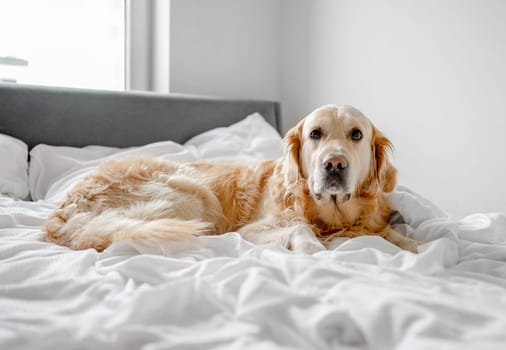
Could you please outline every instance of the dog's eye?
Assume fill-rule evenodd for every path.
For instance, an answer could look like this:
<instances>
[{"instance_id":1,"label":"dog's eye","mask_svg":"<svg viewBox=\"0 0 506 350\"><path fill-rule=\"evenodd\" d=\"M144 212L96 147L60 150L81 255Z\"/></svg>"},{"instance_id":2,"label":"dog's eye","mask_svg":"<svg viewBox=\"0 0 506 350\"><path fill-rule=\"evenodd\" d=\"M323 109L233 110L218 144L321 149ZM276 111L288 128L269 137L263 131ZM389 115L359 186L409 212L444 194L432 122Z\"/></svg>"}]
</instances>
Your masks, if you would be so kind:
<instances>
[{"instance_id":1,"label":"dog's eye","mask_svg":"<svg viewBox=\"0 0 506 350\"><path fill-rule=\"evenodd\" d=\"M310 138L316 140L320 139L321 137L321 130L317 129L313 130L312 130L310 134Z\"/></svg>"},{"instance_id":2,"label":"dog's eye","mask_svg":"<svg viewBox=\"0 0 506 350\"><path fill-rule=\"evenodd\" d=\"M359 141L361 140L363 136L361 131L358 129L353 129L351 133L351 137L353 141Z\"/></svg>"}]
</instances>

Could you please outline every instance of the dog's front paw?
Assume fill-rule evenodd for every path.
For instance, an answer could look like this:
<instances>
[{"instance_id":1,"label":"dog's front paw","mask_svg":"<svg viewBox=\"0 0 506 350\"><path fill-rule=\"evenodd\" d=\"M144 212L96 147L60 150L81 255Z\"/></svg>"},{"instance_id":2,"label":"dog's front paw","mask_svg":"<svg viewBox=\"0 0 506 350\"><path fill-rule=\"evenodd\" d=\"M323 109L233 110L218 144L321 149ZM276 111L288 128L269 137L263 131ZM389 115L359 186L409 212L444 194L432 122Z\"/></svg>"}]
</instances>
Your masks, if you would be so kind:
<instances>
[{"instance_id":1,"label":"dog's front paw","mask_svg":"<svg viewBox=\"0 0 506 350\"><path fill-rule=\"evenodd\" d=\"M410 251L414 253L418 253L418 246L422 244L422 242L412 239L408 238L404 241L399 244L400 248Z\"/></svg>"},{"instance_id":2,"label":"dog's front paw","mask_svg":"<svg viewBox=\"0 0 506 350\"><path fill-rule=\"evenodd\" d=\"M311 254L315 253L319 251L326 250L325 246L317 239L312 230L304 228L299 228L290 238L289 245L289 249L298 254Z\"/></svg>"},{"instance_id":3,"label":"dog's front paw","mask_svg":"<svg viewBox=\"0 0 506 350\"><path fill-rule=\"evenodd\" d=\"M301 254L312 254L326 249L319 241L303 240L295 240L291 245L291 249L294 253Z\"/></svg>"},{"instance_id":4,"label":"dog's front paw","mask_svg":"<svg viewBox=\"0 0 506 350\"><path fill-rule=\"evenodd\" d=\"M410 251L414 253L418 253L418 246L422 244L420 241L407 237L393 229L390 229L385 237L386 240L392 243L405 250Z\"/></svg>"}]
</instances>

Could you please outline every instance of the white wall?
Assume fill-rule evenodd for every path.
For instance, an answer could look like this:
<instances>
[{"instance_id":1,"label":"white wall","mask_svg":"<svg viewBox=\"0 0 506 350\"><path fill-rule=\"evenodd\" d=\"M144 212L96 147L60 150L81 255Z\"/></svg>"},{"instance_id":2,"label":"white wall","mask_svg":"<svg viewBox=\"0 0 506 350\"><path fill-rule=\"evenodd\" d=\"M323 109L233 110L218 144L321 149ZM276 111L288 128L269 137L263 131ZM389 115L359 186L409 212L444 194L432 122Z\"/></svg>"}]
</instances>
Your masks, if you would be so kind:
<instances>
[{"instance_id":1,"label":"white wall","mask_svg":"<svg viewBox=\"0 0 506 350\"><path fill-rule=\"evenodd\" d=\"M289 112L284 126L293 125L299 116L324 103L345 103L355 105L371 118L392 140L396 147L395 161L400 172L400 183L410 187L428 197L450 213L457 216L476 212L497 211L506 212L506 52L506 0L381 0L283 0L283 13L282 98L284 110ZM292 35L302 38L298 43ZM294 80L301 85L293 88Z\"/></svg>"},{"instance_id":2,"label":"white wall","mask_svg":"<svg viewBox=\"0 0 506 350\"><path fill-rule=\"evenodd\" d=\"M280 29L279 21L281 8L279 0L171 0L170 37L170 84L171 92L202 94L241 98L280 99L280 49L279 45Z\"/></svg>"},{"instance_id":3,"label":"white wall","mask_svg":"<svg viewBox=\"0 0 506 350\"><path fill-rule=\"evenodd\" d=\"M313 10L313 1L303 0L281 0L282 8L280 21L281 25L281 36L280 40L281 54L280 58L282 62L280 71L281 87L281 95L283 122L283 126L286 130L307 114L310 108L310 89L309 80L312 68L310 60L312 56L308 51L313 35L311 22L313 21L310 15Z\"/></svg>"}]
</instances>

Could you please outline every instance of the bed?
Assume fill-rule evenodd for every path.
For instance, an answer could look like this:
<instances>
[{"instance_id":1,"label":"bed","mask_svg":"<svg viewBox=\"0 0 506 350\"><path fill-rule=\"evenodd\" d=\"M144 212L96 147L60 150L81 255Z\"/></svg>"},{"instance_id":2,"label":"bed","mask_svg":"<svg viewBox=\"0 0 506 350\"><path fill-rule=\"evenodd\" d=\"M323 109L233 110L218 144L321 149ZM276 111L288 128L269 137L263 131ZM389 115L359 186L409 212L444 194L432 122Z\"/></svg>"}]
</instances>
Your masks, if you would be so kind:
<instances>
[{"instance_id":1,"label":"bed","mask_svg":"<svg viewBox=\"0 0 506 350\"><path fill-rule=\"evenodd\" d=\"M417 349L506 349L506 216L502 213L475 214L459 219L452 218L430 201L408 188L399 185L389 198L397 213L393 223L397 230L424 242L417 255L404 251L376 236L341 239L327 250L310 255L293 254L277 244L253 245L234 232L187 242L155 244L144 242L120 242L100 253L94 250L75 251L42 241L40 228L44 220L74 183L105 159L144 154L182 161L253 162L281 156L282 150L280 107L277 102L228 100L208 97L98 91L0 84L0 289L0 349Z\"/></svg>"}]
</instances>

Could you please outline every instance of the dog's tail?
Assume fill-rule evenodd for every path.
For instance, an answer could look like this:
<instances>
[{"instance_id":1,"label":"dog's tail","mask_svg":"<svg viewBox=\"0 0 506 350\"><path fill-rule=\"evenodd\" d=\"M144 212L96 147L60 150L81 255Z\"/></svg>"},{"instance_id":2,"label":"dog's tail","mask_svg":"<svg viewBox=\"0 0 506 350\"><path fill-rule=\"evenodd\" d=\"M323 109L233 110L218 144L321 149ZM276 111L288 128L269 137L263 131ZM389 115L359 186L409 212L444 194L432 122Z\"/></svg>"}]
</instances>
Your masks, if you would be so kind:
<instances>
[{"instance_id":1,"label":"dog's tail","mask_svg":"<svg viewBox=\"0 0 506 350\"><path fill-rule=\"evenodd\" d=\"M195 220L184 220L172 218L142 219L119 215L117 211L113 209L102 212L98 214L86 212L79 213L66 220L61 209L55 211L48 219L45 224L44 233L47 241L67 246L73 249L84 249L93 248L99 251L103 250L113 243L120 241L127 240L174 241L190 240L200 235L212 234L215 230L212 223Z\"/></svg>"}]
</instances>

